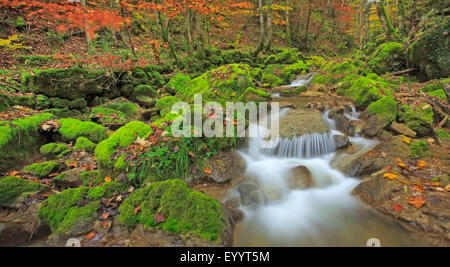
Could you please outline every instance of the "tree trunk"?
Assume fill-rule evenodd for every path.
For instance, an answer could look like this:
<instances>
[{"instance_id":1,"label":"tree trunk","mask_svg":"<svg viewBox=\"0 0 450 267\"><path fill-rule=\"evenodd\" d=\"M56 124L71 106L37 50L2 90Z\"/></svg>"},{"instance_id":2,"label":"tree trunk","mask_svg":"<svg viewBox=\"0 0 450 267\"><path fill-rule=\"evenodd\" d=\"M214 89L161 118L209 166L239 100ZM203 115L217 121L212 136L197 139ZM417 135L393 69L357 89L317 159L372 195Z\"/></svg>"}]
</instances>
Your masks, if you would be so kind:
<instances>
[{"instance_id":1,"label":"tree trunk","mask_svg":"<svg viewBox=\"0 0 450 267\"><path fill-rule=\"evenodd\" d=\"M360 0L359 13L359 32L360 46L360 50L363 50L364 46L364 16L363 11L364 13L364 9L365 1L367 0Z\"/></svg>"},{"instance_id":2,"label":"tree trunk","mask_svg":"<svg viewBox=\"0 0 450 267\"><path fill-rule=\"evenodd\" d=\"M399 29L401 34L405 35L406 33L406 23L405 8L403 0L398 0L399 18Z\"/></svg>"},{"instance_id":3,"label":"tree trunk","mask_svg":"<svg viewBox=\"0 0 450 267\"><path fill-rule=\"evenodd\" d=\"M259 17L260 23L260 39L258 48L253 52L253 56L256 57L257 57L259 53L260 53L264 46L265 38L265 34L264 17L263 4L263 0L258 0Z\"/></svg>"},{"instance_id":4,"label":"tree trunk","mask_svg":"<svg viewBox=\"0 0 450 267\"><path fill-rule=\"evenodd\" d=\"M128 25L125 25L125 31L127 35L129 43L130 49L132 53L135 58L136 61L138 57L137 56L133 42L131 31L129 29ZM122 0L119 0L120 10L122 17L125 17L125 10L123 6Z\"/></svg>"},{"instance_id":5,"label":"tree trunk","mask_svg":"<svg viewBox=\"0 0 450 267\"><path fill-rule=\"evenodd\" d=\"M273 33L272 22L272 0L268 0L267 4L268 8L267 21L267 39L266 50L269 51L271 47L272 37Z\"/></svg>"},{"instance_id":6,"label":"tree trunk","mask_svg":"<svg viewBox=\"0 0 450 267\"><path fill-rule=\"evenodd\" d=\"M290 20L290 1L288 0L286 0L286 30L287 44L290 48L292 42L291 37Z\"/></svg>"},{"instance_id":7,"label":"tree trunk","mask_svg":"<svg viewBox=\"0 0 450 267\"><path fill-rule=\"evenodd\" d=\"M392 25L386 13L384 6L384 0L380 0L380 1L376 3L377 14L386 33L387 37L388 40L397 41L402 41L402 39L398 32Z\"/></svg>"},{"instance_id":8,"label":"tree trunk","mask_svg":"<svg viewBox=\"0 0 450 267\"><path fill-rule=\"evenodd\" d=\"M86 39L88 47L88 51L89 53L90 49L92 42L92 36L90 34L89 25L87 25L84 27L85 31ZM81 0L81 5L84 7L86 7L86 0Z\"/></svg>"},{"instance_id":9,"label":"tree trunk","mask_svg":"<svg viewBox=\"0 0 450 267\"><path fill-rule=\"evenodd\" d=\"M312 13L312 0L309 0L308 3L308 13L307 17L305 33L304 40L304 47L306 51L308 47L308 39L309 31L310 21Z\"/></svg>"},{"instance_id":10,"label":"tree trunk","mask_svg":"<svg viewBox=\"0 0 450 267\"><path fill-rule=\"evenodd\" d=\"M191 14L191 10L192 9L188 8L186 10L185 22L186 32L186 39L188 50L189 55L193 54L192 53L192 31Z\"/></svg>"}]
</instances>

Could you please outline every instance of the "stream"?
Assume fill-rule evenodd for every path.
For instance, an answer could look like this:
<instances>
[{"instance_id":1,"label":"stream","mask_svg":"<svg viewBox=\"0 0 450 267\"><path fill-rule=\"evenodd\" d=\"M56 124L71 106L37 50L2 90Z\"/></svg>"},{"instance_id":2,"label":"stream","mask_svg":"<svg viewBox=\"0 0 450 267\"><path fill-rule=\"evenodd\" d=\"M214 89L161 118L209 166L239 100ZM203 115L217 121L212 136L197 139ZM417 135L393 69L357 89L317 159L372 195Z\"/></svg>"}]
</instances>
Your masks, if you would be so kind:
<instances>
[{"instance_id":1,"label":"stream","mask_svg":"<svg viewBox=\"0 0 450 267\"><path fill-rule=\"evenodd\" d=\"M361 181L352 177L347 177L339 171L333 168L334 164L347 156L345 153L336 153L332 136L341 133L335 129L333 120L329 119L326 111L321 117L329 127L331 132L308 134L290 139L282 139L276 149L260 149L261 138L251 138L248 147L239 152L246 163L245 179L257 183L261 191L267 191L276 192L276 197L266 198L258 204L244 205L239 206L245 215L244 219L236 226L234 238L234 246L366 246L368 239L373 238L380 240L382 246L424 246L430 244L418 233L408 230L398 223L378 214L371 209L363 205L361 201L351 195L351 191ZM289 173L297 166L304 166L310 171L313 182L313 186L303 189L290 189L288 182ZM355 153L363 153L373 148L379 142L359 136L349 138L351 143L360 149ZM358 113L354 110L345 117L354 120L358 120ZM230 190L230 196L239 196L239 190ZM300 96L295 99L288 97L290 101L303 101ZM280 120L286 113L286 109L280 112ZM266 130L257 124L249 127L257 127L262 131ZM310 81L297 81L296 84L306 84ZM287 98L274 98L274 101L286 100Z\"/></svg>"}]
</instances>

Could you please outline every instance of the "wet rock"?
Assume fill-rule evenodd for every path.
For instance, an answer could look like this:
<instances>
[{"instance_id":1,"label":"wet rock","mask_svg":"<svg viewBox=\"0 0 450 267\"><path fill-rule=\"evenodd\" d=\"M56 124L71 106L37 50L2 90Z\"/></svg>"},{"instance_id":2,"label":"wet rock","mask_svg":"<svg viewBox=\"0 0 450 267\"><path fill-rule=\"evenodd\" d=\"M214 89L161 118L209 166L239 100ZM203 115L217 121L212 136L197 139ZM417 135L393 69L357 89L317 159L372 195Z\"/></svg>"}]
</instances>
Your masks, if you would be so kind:
<instances>
[{"instance_id":1,"label":"wet rock","mask_svg":"<svg viewBox=\"0 0 450 267\"><path fill-rule=\"evenodd\" d=\"M355 127L352 122L352 121L347 118L343 115L340 115L340 114L336 116L335 120L336 124L336 128L337 130L342 132L349 136L354 136L355 134Z\"/></svg>"},{"instance_id":2,"label":"wet rock","mask_svg":"<svg viewBox=\"0 0 450 267\"><path fill-rule=\"evenodd\" d=\"M294 168L293 168L290 173L288 177L288 184L290 189L295 190L299 190L308 188L313 186L314 184L313 180L312 179L312 175L310 171L307 167L303 166L298 166Z\"/></svg>"},{"instance_id":3,"label":"wet rock","mask_svg":"<svg viewBox=\"0 0 450 267\"><path fill-rule=\"evenodd\" d=\"M316 110L289 110L286 115L286 116L280 119L279 127L280 133L280 137L285 138L291 138L294 136L301 136L305 134L320 133L324 133L329 131L329 128L323 120L320 111Z\"/></svg>"},{"instance_id":4,"label":"wet rock","mask_svg":"<svg viewBox=\"0 0 450 267\"><path fill-rule=\"evenodd\" d=\"M61 189L70 188L75 188L80 186L83 185L83 181L80 176L81 173L85 171L85 168L75 168L61 174L53 179L52 181L54 182L56 187Z\"/></svg>"},{"instance_id":5,"label":"wet rock","mask_svg":"<svg viewBox=\"0 0 450 267\"><path fill-rule=\"evenodd\" d=\"M340 106L336 106L331 109L330 110L328 114L328 118L333 119L334 119L339 115L343 115L344 113L344 107Z\"/></svg>"},{"instance_id":6,"label":"wet rock","mask_svg":"<svg viewBox=\"0 0 450 267\"><path fill-rule=\"evenodd\" d=\"M244 172L245 167L245 163L243 159L237 154L233 152L225 152L221 151L210 159L208 165L212 166L212 171L209 177L213 180L218 183L224 183L229 182L234 179L239 178Z\"/></svg>"},{"instance_id":7,"label":"wet rock","mask_svg":"<svg viewBox=\"0 0 450 267\"><path fill-rule=\"evenodd\" d=\"M402 123L398 123L394 121L390 126L390 129L394 131L395 133L402 134L406 136L412 137L412 138L416 137L417 134L406 125Z\"/></svg>"},{"instance_id":8,"label":"wet rock","mask_svg":"<svg viewBox=\"0 0 450 267\"><path fill-rule=\"evenodd\" d=\"M450 216L450 211L448 208L450 205L450 197L448 193L442 192L423 193L421 197L427 201L422 207L418 208L408 203L407 197L411 197L411 192L404 191L404 184L396 180L383 179L381 174L365 178L358 186L356 186L352 193L366 203L382 213L390 216L409 227L426 232L433 236L438 238L448 245L450 237L449 233L450 227L448 219ZM402 206L402 210L398 211L393 208L396 204ZM410 181L411 184L416 181Z\"/></svg>"},{"instance_id":9,"label":"wet rock","mask_svg":"<svg viewBox=\"0 0 450 267\"><path fill-rule=\"evenodd\" d=\"M254 191L258 190L258 186L256 183L252 182L245 181L245 182L240 183L236 188L236 189L239 193L241 197L241 200L251 192Z\"/></svg>"},{"instance_id":10,"label":"wet rock","mask_svg":"<svg viewBox=\"0 0 450 267\"><path fill-rule=\"evenodd\" d=\"M362 128L362 131L366 137L374 137L382 133L383 132L383 128L387 125L386 120L383 119L380 115L376 114L369 117L365 123Z\"/></svg>"},{"instance_id":11,"label":"wet rock","mask_svg":"<svg viewBox=\"0 0 450 267\"><path fill-rule=\"evenodd\" d=\"M271 186L266 186L262 188L262 192L264 195L265 199L272 200L282 199L281 198L283 193L281 189L282 188Z\"/></svg>"},{"instance_id":12,"label":"wet rock","mask_svg":"<svg viewBox=\"0 0 450 267\"><path fill-rule=\"evenodd\" d=\"M325 84L313 84L309 89L309 91L316 92L328 92L328 90Z\"/></svg>"},{"instance_id":13,"label":"wet rock","mask_svg":"<svg viewBox=\"0 0 450 267\"><path fill-rule=\"evenodd\" d=\"M348 147L350 143L349 140L349 138L345 135L334 135L333 138L335 145L337 150L342 149L344 149Z\"/></svg>"},{"instance_id":14,"label":"wet rock","mask_svg":"<svg viewBox=\"0 0 450 267\"><path fill-rule=\"evenodd\" d=\"M248 195L241 196L241 200L243 205L257 205L263 203L264 203L264 199L263 194L259 191L252 191L247 194Z\"/></svg>"}]
</instances>

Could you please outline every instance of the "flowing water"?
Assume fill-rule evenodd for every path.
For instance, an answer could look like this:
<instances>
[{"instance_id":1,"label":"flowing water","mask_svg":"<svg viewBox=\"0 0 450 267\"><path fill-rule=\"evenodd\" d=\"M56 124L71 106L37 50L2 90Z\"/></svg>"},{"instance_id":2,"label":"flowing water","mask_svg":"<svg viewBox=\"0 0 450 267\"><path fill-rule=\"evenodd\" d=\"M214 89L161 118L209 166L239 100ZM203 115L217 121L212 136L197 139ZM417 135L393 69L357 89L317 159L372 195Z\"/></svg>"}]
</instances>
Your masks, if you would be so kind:
<instances>
[{"instance_id":1,"label":"flowing water","mask_svg":"<svg viewBox=\"0 0 450 267\"><path fill-rule=\"evenodd\" d=\"M407 230L400 225L379 215L363 206L360 201L351 195L352 189L359 183L358 179L346 176L337 170L332 168L331 163L346 155L342 154L336 157L332 135L340 133L334 129L334 121L329 119L326 112L322 117L330 128L332 132L322 134L316 133L282 140L277 148L271 149L260 149L261 138L251 138L248 148L240 152L247 165L245 173L247 177L256 180L261 188L269 188L280 193L279 197L264 202L258 205L240 206L245 214L244 220L236 227L235 238L235 246L365 246L368 239L375 238L380 240L382 246L419 246L428 244L420 235ZM303 190L291 190L288 185L289 172L296 166L304 166L308 168L312 175L314 186ZM350 137L351 142L359 148L358 154L372 149L378 142L361 137ZM357 114L355 110L346 117L357 120ZM250 127L258 127L261 132L266 130L260 126L253 125ZM230 193L238 196L237 190Z\"/></svg>"}]
</instances>

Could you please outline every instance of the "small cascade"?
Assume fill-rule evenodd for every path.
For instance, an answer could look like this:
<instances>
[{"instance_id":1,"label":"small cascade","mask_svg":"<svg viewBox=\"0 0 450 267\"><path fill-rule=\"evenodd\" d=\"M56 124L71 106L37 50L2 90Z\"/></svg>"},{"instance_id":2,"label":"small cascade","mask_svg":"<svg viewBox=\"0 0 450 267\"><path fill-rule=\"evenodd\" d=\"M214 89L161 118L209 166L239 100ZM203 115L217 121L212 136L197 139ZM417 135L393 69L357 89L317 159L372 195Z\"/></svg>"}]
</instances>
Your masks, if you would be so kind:
<instances>
[{"instance_id":1,"label":"small cascade","mask_svg":"<svg viewBox=\"0 0 450 267\"><path fill-rule=\"evenodd\" d=\"M306 86L311 82L314 77L315 76L311 74L310 77L306 78L303 76L302 76L295 80L289 85L287 86L291 87L295 87Z\"/></svg>"},{"instance_id":2,"label":"small cascade","mask_svg":"<svg viewBox=\"0 0 450 267\"><path fill-rule=\"evenodd\" d=\"M273 148L268 148L264 149L263 153L267 156L275 156L283 158L291 158L308 159L322 156L330 153L335 152L335 146L332 133L329 132L325 133L318 133L306 134L299 137L295 136L291 138L281 138L277 147Z\"/></svg>"}]
</instances>

